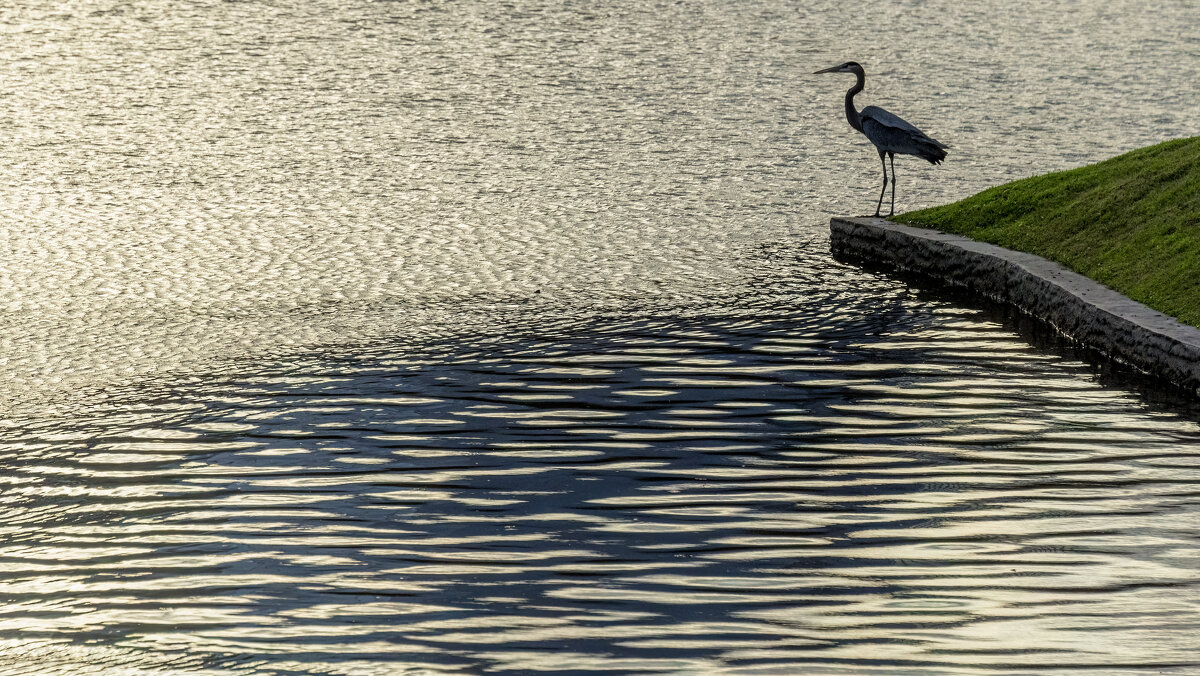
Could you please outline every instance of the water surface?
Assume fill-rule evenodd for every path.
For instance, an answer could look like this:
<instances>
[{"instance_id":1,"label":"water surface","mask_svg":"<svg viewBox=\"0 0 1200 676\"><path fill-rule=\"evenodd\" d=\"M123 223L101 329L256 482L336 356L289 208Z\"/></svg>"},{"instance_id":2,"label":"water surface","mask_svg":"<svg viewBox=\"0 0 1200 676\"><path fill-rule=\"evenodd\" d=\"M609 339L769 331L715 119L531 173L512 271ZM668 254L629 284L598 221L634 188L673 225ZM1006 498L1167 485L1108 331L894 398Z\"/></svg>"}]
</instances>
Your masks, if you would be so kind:
<instances>
[{"instance_id":1,"label":"water surface","mask_svg":"<svg viewBox=\"0 0 1200 676\"><path fill-rule=\"evenodd\" d=\"M866 64L869 85L859 104L883 104L953 147L946 166L898 162L900 210L949 201L1002 181L1092 161L1196 130L1200 117L1185 86L1200 70L1194 11L1188 4L1062 3L1036 8L964 3L610 3L605 8L567 3L117 3L13 4L0 12L8 162L0 168L0 374L3 378L0 673L631 673L1187 673L1199 668L1197 414L1185 404L1146 396L1137 379L1110 379L1066 347L1028 340L1019 323L984 305L834 262L828 255L827 217L872 211L879 178L874 151L839 118L846 79L808 73L851 58Z\"/></svg>"}]
</instances>

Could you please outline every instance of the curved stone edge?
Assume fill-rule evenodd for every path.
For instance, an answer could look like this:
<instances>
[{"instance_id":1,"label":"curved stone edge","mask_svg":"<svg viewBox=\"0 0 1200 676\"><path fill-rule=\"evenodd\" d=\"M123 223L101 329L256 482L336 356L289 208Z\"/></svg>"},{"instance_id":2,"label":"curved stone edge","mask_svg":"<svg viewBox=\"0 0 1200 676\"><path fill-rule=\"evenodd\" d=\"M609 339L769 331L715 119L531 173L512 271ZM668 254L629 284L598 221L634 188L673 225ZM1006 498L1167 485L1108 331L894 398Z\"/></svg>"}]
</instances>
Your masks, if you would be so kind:
<instances>
[{"instance_id":1,"label":"curved stone edge","mask_svg":"<svg viewBox=\"0 0 1200 676\"><path fill-rule=\"evenodd\" d=\"M1047 259L946 233L904 225L879 218L831 218L831 249L836 257L869 262L931 278L965 288L1014 307L1045 322L1063 334L1110 357L1185 388L1200 396L1200 329L1188 326Z\"/></svg>"}]
</instances>

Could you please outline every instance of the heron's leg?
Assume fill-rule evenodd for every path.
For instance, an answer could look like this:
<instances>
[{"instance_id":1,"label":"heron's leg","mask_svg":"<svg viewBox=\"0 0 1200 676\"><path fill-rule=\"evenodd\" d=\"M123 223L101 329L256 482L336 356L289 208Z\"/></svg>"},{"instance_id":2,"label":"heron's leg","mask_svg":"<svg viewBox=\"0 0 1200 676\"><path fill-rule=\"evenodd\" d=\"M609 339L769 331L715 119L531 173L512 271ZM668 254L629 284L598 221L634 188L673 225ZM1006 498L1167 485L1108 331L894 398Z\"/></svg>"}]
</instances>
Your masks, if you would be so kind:
<instances>
[{"instance_id":1,"label":"heron's leg","mask_svg":"<svg viewBox=\"0 0 1200 676\"><path fill-rule=\"evenodd\" d=\"M883 183L876 211L874 215L876 217L880 217L880 209L882 204L882 200L887 188L888 180L887 164L884 158L886 153L881 149L878 151L883 167Z\"/></svg>"},{"instance_id":2,"label":"heron's leg","mask_svg":"<svg viewBox=\"0 0 1200 676\"><path fill-rule=\"evenodd\" d=\"M891 208L888 216L890 217L894 215L895 195L896 180L894 166L894 153L889 151L888 155L891 166Z\"/></svg>"}]
</instances>

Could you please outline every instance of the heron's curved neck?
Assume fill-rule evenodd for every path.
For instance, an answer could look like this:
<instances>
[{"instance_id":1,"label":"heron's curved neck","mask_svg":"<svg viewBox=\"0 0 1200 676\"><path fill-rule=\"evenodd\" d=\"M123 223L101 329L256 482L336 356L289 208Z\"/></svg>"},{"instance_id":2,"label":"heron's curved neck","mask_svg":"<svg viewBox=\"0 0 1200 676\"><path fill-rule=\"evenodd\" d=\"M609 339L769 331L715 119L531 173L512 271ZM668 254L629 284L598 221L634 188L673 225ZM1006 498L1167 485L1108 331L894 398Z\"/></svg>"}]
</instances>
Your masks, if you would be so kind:
<instances>
[{"instance_id":1,"label":"heron's curved neck","mask_svg":"<svg viewBox=\"0 0 1200 676\"><path fill-rule=\"evenodd\" d=\"M862 132L861 116L855 107L853 101L855 95L863 90L865 85L865 72L856 69L855 74L857 79L856 84L847 91L845 99L845 106L846 116L850 125L856 130Z\"/></svg>"}]
</instances>

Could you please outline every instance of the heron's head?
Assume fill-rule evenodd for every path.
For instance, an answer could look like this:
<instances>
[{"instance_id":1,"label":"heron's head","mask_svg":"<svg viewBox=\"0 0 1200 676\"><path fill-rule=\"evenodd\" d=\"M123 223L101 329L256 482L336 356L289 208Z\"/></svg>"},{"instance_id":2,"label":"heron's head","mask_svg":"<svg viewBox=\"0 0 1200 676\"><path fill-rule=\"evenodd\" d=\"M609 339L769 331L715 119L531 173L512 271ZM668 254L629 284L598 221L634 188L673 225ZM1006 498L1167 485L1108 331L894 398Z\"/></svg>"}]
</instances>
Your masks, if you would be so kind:
<instances>
[{"instance_id":1,"label":"heron's head","mask_svg":"<svg viewBox=\"0 0 1200 676\"><path fill-rule=\"evenodd\" d=\"M861 65L856 62L849 61L839 65L817 71L812 74L833 73L862 73L863 71Z\"/></svg>"}]
</instances>

